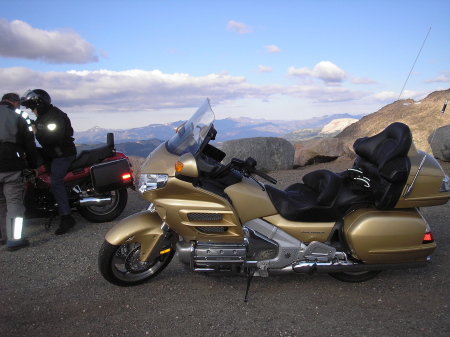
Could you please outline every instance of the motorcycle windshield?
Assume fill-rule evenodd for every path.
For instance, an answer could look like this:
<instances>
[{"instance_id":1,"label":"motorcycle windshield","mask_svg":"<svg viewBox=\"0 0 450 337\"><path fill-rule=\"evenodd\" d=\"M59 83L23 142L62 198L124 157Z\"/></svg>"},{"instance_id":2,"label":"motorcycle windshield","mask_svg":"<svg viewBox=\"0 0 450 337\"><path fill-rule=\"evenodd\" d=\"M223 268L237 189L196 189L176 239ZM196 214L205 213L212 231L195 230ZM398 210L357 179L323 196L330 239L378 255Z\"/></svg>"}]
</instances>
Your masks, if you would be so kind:
<instances>
[{"instance_id":1,"label":"motorcycle windshield","mask_svg":"<svg viewBox=\"0 0 450 337\"><path fill-rule=\"evenodd\" d=\"M181 155L189 152L195 155L201 146L213 124L215 117L210 105L209 99L207 98L190 119L180 127L178 131L167 143L167 148L172 154Z\"/></svg>"}]
</instances>

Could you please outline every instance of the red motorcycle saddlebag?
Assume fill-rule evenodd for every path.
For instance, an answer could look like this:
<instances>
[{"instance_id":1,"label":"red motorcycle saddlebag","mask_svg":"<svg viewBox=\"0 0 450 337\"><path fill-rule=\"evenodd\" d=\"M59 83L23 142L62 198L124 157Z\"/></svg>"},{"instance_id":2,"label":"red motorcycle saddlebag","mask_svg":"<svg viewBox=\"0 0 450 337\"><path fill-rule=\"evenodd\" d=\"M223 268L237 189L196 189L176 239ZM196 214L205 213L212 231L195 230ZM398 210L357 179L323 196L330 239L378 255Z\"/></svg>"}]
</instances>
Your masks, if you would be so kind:
<instances>
[{"instance_id":1,"label":"red motorcycle saddlebag","mask_svg":"<svg viewBox=\"0 0 450 337\"><path fill-rule=\"evenodd\" d=\"M132 172L127 159L123 158L118 160L109 161L98 164L91 167L91 173L92 183L94 188L97 192L102 193L108 192L116 189L129 187L133 185L133 181Z\"/></svg>"}]
</instances>

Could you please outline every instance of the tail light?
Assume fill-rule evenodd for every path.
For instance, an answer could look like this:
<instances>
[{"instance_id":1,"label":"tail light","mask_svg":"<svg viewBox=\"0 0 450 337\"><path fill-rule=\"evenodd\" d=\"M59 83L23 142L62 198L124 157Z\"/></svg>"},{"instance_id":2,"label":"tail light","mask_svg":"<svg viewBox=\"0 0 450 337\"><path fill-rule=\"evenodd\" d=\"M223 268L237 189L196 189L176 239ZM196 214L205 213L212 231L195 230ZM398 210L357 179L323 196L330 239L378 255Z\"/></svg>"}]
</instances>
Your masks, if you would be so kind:
<instances>
[{"instance_id":1,"label":"tail light","mask_svg":"<svg viewBox=\"0 0 450 337\"><path fill-rule=\"evenodd\" d=\"M433 236L431 231L427 232L424 235L422 244L426 244L434 242Z\"/></svg>"},{"instance_id":2,"label":"tail light","mask_svg":"<svg viewBox=\"0 0 450 337\"><path fill-rule=\"evenodd\" d=\"M130 173L126 173L128 174L124 174L122 175L122 179L124 182L128 182L130 181L132 177Z\"/></svg>"}]
</instances>

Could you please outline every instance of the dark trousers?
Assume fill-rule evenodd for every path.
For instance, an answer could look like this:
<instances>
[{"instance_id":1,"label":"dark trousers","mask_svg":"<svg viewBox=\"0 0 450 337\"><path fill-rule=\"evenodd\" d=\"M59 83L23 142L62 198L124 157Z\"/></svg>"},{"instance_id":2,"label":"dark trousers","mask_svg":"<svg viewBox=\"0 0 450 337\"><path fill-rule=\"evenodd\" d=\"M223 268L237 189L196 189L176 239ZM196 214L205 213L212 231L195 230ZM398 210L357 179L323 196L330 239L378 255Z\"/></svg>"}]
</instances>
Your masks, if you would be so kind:
<instances>
[{"instance_id":1,"label":"dark trousers","mask_svg":"<svg viewBox=\"0 0 450 337\"><path fill-rule=\"evenodd\" d=\"M54 195L56 201L58 205L59 215L67 215L71 214L69 203L63 180L68 171L69 167L76 157L74 156L67 156L69 157L54 158L51 163L51 188Z\"/></svg>"}]
</instances>

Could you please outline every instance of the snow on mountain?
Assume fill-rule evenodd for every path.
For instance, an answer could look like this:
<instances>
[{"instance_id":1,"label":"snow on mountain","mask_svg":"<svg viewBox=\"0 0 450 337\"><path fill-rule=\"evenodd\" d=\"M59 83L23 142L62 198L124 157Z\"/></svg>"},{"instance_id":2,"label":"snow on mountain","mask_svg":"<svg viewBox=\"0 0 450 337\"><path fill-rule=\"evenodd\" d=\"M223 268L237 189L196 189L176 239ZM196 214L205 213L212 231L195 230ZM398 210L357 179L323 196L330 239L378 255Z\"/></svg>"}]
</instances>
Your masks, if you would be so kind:
<instances>
[{"instance_id":1,"label":"snow on mountain","mask_svg":"<svg viewBox=\"0 0 450 337\"><path fill-rule=\"evenodd\" d=\"M352 118L342 118L338 119L333 120L322 128L321 133L324 134L329 134L339 132L343 130L350 125L356 122L358 122L358 119Z\"/></svg>"}]
</instances>

